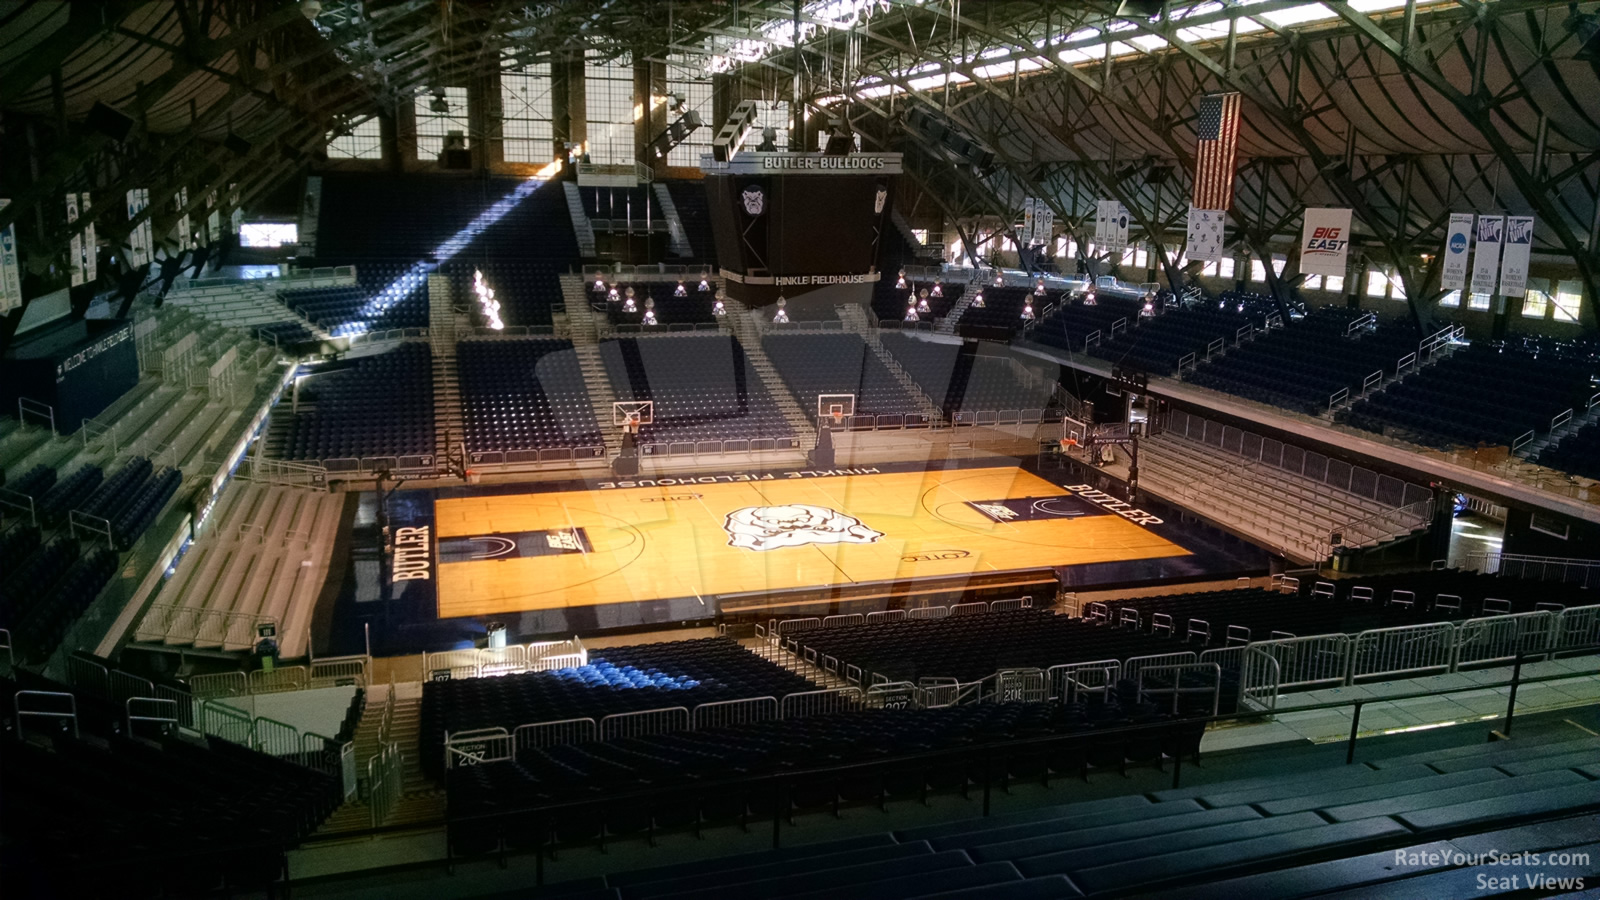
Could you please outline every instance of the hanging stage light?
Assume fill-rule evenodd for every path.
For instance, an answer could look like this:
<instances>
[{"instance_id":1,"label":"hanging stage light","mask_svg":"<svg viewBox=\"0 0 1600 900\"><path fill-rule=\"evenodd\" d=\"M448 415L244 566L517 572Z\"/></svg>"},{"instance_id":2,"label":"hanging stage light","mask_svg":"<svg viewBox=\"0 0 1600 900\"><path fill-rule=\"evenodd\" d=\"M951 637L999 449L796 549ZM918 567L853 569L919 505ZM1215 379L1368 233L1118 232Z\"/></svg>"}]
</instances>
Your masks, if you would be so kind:
<instances>
[{"instance_id":1,"label":"hanging stage light","mask_svg":"<svg viewBox=\"0 0 1600 900\"><path fill-rule=\"evenodd\" d=\"M494 298L495 293L486 283L481 271L475 269L473 289L478 298L480 309L486 321L486 326L495 331L503 330L504 324L499 315L500 305Z\"/></svg>"},{"instance_id":2,"label":"hanging stage light","mask_svg":"<svg viewBox=\"0 0 1600 900\"><path fill-rule=\"evenodd\" d=\"M930 312L931 310L927 301L929 294L928 290L925 288L920 291L918 301L915 308L920 312Z\"/></svg>"},{"instance_id":3,"label":"hanging stage light","mask_svg":"<svg viewBox=\"0 0 1600 900\"><path fill-rule=\"evenodd\" d=\"M971 305L976 308L986 308L982 289L978 288L974 296Z\"/></svg>"},{"instance_id":4,"label":"hanging stage light","mask_svg":"<svg viewBox=\"0 0 1600 900\"><path fill-rule=\"evenodd\" d=\"M782 324L790 322L786 310L786 299L780 295L776 301L777 311L773 319L774 323Z\"/></svg>"},{"instance_id":5,"label":"hanging stage light","mask_svg":"<svg viewBox=\"0 0 1600 900\"><path fill-rule=\"evenodd\" d=\"M645 311L642 323L644 325L657 325L658 323L654 309L655 304L653 298L647 298L645 302Z\"/></svg>"},{"instance_id":6,"label":"hanging stage light","mask_svg":"<svg viewBox=\"0 0 1600 900\"><path fill-rule=\"evenodd\" d=\"M620 294L616 286L614 285L608 289L607 298L608 302L618 302L620 299Z\"/></svg>"},{"instance_id":7,"label":"hanging stage light","mask_svg":"<svg viewBox=\"0 0 1600 900\"><path fill-rule=\"evenodd\" d=\"M918 322L920 319L915 305L908 305L904 317L904 321L909 322Z\"/></svg>"},{"instance_id":8,"label":"hanging stage light","mask_svg":"<svg viewBox=\"0 0 1600 900\"><path fill-rule=\"evenodd\" d=\"M705 292L710 290L710 287L707 274L703 273L698 285L697 291Z\"/></svg>"},{"instance_id":9,"label":"hanging stage light","mask_svg":"<svg viewBox=\"0 0 1600 900\"><path fill-rule=\"evenodd\" d=\"M943 296L942 287L939 282L935 282L931 289L930 296L937 298Z\"/></svg>"},{"instance_id":10,"label":"hanging stage light","mask_svg":"<svg viewBox=\"0 0 1600 900\"><path fill-rule=\"evenodd\" d=\"M1037 281L1033 292L1034 296L1044 297L1046 292L1045 282L1042 276Z\"/></svg>"},{"instance_id":11,"label":"hanging stage light","mask_svg":"<svg viewBox=\"0 0 1600 900\"><path fill-rule=\"evenodd\" d=\"M637 311L637 306L635 302L635 292L634 287L630 286L625 289L623 306L622 308L624 312L632 313Z\"/></svg>"},{"instance_id":12,"label":"hanging stage light","mask_svg":"<svg viewBox=\"0 0 1600 900\"><path fill-rule=\"evenodd\" d=\"M908 287L905 272L902 268L899 272L895 287L897 289L904 289Z\"/></svg>"},{"instance_id":13,"label":"hanging stage light","mask_svg":"<svg viewBox=\"0 0 1600 900\"><path fill-rule=\"evenodd\" d=\"M606 285L602 277L601 278L598 274L593 285L593 290L597 292L602 292L606 291Z\"/></svg>"},{"instance_id":14,"label":"hanging stage light","mask_svg":"<svg viewBox=\"0 0 1600 900\"><path fill-rule=\"evenodd\" d=\"M679 280L674 290L674 297L686 297L688 292L686 287L682 280Z\"/></svg>"},{"instance_id":15,"label":"hanging stage light","mask_svg":"<svg viewBox=\"0 0 1600 900\"><path fill-rule=\"evenodd\" d=\"M1026 300L1020 317L1025 321L1029 321L1034 320L1035 316L1031 300Z\"/></svg>"}]
</instances>

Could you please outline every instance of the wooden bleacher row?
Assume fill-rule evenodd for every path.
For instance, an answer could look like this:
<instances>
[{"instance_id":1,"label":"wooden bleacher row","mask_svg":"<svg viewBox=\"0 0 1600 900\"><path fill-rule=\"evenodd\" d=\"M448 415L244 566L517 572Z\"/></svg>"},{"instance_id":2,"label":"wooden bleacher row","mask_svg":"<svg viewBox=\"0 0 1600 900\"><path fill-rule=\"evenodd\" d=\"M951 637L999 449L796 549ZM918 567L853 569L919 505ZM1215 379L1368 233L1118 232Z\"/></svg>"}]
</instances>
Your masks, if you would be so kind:
<instances>
[{"instance_id":1,"label":"wooden bleacher row","mask_svg":"<svg viewBox=\"0 0 1600 900\"><path fill-rule=\"evenodd\" d=\"M243 482L231 486L215 512L213 528L189 549L135 631L136 641L232 651L248 650L257 640L255 624L269 620L276 624L280 645L287 656L292 648L303 652L305 626L327 570L344 495Z\"/></svg>"}]
</instances>

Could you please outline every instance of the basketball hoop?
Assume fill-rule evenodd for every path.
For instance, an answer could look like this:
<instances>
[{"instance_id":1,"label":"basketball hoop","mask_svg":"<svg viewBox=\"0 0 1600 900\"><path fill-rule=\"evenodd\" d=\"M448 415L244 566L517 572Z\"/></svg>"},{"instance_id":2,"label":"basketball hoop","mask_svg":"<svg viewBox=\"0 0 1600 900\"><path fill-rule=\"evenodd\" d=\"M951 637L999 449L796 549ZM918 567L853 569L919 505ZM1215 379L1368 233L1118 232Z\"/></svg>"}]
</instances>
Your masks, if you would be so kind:
<instances>
[{"instance_id":1,"label":"basketball hoop","mask_svg":"<svg viewBox=\"0 0 1600 900\"><path fill-rule=\"evenodd\" d=\"M844 413L840 410L836 409L830 412L830 416L832 420L834 428L841 428L844 417Z\"/></svg>"}]
</instances>

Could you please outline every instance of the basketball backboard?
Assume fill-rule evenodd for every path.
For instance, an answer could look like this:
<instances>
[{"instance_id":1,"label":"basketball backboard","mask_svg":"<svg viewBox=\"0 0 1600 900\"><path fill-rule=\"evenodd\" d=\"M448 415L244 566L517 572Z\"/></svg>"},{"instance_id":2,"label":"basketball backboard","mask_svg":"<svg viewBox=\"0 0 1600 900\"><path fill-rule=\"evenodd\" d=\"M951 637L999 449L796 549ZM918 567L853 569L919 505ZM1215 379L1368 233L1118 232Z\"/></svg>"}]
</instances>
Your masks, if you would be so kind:
<instances>
[{"instance_id":1,"label":"basketball backboard","mask_svg":"<svg viewBox=\"0 0 1600 900\"><path fill-rule=\"evenodd\" d=\"M653 401L613 401L612 406L614 427L624 427L630 425L648 425L653 423Z\"/></svg>"},{"instance_id":2,"label":"basketball backboard","mask_svg":"<svg viewBox=\"0 0 1600 900\"><path fill-rule=\"evenodd\" d=\"M817 404L817 417L820 422L837 422L842 424L844 420L855 414L855 394L819 394Z\"/></svg>"}]
</instances>

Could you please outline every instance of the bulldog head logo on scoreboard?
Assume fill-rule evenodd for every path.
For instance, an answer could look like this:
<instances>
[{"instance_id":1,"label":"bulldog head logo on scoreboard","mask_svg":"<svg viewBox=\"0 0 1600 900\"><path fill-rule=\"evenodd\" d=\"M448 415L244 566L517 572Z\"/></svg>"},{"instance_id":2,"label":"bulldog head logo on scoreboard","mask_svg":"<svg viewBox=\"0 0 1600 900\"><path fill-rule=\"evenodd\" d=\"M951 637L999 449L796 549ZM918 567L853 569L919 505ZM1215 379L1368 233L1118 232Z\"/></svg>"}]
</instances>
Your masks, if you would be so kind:
<instances>
[{"instance_id":1,"label":"bulldog head logo on scoreboard","mask_svg":"<svg viewBox=\"0 0 1600 900\"><path fill-rule=\"evenodd\" d=\"M765 199L764 193L759 186L752 185L744 189L742 193L743 206L747 214L753 217L761 215L764 211Z\"/></svg>"},{"instance_id":2,"label":"bulldog head logo on scoreboard","mask_svg":"<svg viewBox=\"0 0 1600 900\"><path fill-rule=\"evenodd\" d=\"M729 546L756 551L762 551L813 544L855 543L875 543L883 534L863 524L859 519L828 508L798 504L780 506L748 507L735 510L727 515L724 527L729 536Z\"/></svg>"}]
</instances>

